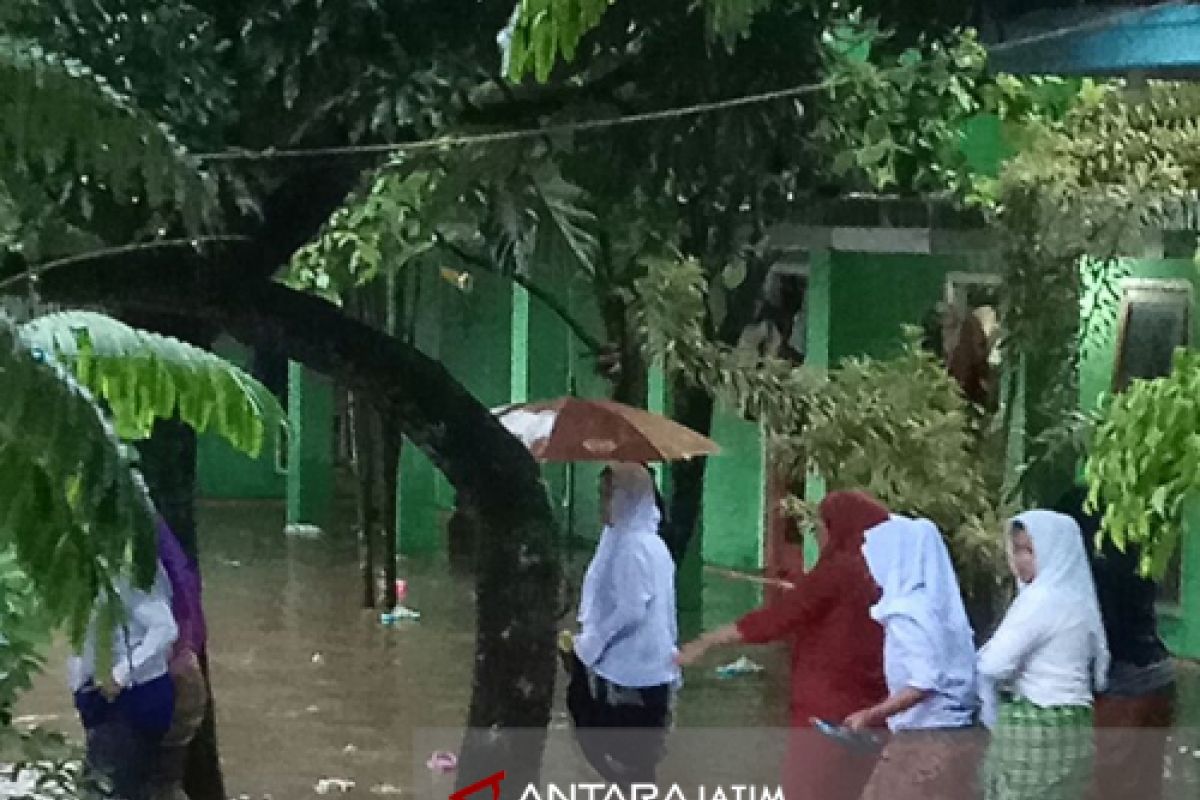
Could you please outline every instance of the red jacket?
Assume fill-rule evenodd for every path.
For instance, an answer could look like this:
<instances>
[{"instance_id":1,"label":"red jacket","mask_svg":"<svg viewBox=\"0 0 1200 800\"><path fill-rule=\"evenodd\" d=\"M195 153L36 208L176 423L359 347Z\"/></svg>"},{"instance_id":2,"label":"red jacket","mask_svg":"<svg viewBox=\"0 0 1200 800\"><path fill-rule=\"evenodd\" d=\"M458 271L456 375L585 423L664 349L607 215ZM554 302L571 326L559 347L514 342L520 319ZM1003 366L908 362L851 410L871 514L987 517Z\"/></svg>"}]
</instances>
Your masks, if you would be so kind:
<instances>
[{"instance_id":1,"label":"red jacket","mask_svg":"<svg viewBox=\"0 0 1200 800\"><path fill-rule=\"evenodd\" d=\"M865 493L837 492L828 496L819 509L828 537L817 566L799 580L795 589L786 592L777 602L744 615L736 625L747 643L765 643L791 637L791 713L793 726L809 726L811 716L838 723L849 714L880 702L887 694L883 671L883 628L869 616L869 607L877 600L879 591L868 570L861 552L865 531L889 518L887 509Z\"/></svg>"}]
</instances>

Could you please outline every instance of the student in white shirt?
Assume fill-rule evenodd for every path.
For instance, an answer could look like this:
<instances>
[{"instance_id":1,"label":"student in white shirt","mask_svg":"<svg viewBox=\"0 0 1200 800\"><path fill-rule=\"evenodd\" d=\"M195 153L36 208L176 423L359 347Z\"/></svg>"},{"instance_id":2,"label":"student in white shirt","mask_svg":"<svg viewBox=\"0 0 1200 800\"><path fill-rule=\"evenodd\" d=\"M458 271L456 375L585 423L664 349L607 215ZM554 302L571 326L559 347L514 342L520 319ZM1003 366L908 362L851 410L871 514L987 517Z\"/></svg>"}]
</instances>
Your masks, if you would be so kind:
<instances>
[{"instance_id":1,"label":"student in white shirt","mask_svg":"<svg viewBox=\"0 0 1200 800\"><path fill-rule=\"evenodd\" d=\"M869 570L881 590L880 600L871 610L871 616L884 627L884 670L890 696L883 702L848 716L846 726L859 732L885 722L893 733L863 793L864 800L965 800L974 796L979 755L982 749L981 732L976 723L978 701L975 686L973 636L949 554L938 529L931 521L892 516L889 520L867 531L863 551Z\"/></svg>"},{"instance_id":2,"label":"student in white shirt","mask_svg":"<svg viewBox=\"0 0 1200 800\"><path fill-rule=\"evenodd\" d=\"M606 525L582 586L579 616L580 632L574 641L568 701L580 744L591 765L606 779L619 784L652 783L669 719L673 692L681 673L675 662L677 637L674 578L675 564L658 530L661 514L652 475L644 465L613 464L601 476L602 503Z\"/></svg>"},{"instance_id":3,"label":"student in white shirt","mask_svg":"<svg viewBox=\"0 0 1200 800\"><path fill-rule=\"evenodd\" d=\"M1008 541L1010 565L1018 584L1018 594L994 636L979 653L978 666L985 697L985 722L994 730L984 770L985 797L995 800L1075 800L1083 796L1090 774L1094 749L1092 704L1095 690L1102 689L1110 660L1092 575L1077 522L1062 513L1036 509L1020 515L1010 522Z\"/></svg>"},{"instance_id":4,"label":"student in white shirt","mask_svg":"<svg viewBox=\"0 0 1200 800\"><path fill-rule=\"evenodd\" d=\"M115 797L124 800L145 800L161 739L171 726L175 693L167 667L178 630L170 607L170 592L161 565L154 583L147 592L136 588L126 579L119 580L115 589L121 606L111 637L111 673L97 676L97 660L99 609L93 615L82 650L68 661L68 679L87 737L87 771L110 782Z\"/></svg>"}]
</instances>

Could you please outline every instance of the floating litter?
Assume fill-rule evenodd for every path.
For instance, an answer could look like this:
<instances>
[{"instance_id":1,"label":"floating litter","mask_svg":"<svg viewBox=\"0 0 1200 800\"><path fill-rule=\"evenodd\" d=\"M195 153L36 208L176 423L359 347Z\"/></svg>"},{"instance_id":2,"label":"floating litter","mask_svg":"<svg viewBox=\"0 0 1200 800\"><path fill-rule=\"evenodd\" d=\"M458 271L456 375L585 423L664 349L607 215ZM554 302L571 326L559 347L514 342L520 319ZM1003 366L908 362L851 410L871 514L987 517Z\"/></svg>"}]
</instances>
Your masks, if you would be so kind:
<instances>
[{"instance_id":1,"label":"floating litter","mask_svg":"<svg viewBox=\"0 0 1200 800\"><path fill-rule=\"evenodd\" d=\"M403 621L418 621L422 618L420 612L402 605L397 605L393 610L380 614L380 623L386 626L390 626Z\"/></svg>"},{"instance_id":2,"label":"floating litter","mask_svg":"<svg viewBox=\"0 0 1200 800\"><path fill-rule=\"evenodd\" d=\"M321 778L314 786L314 790L317 794L326 795L336 793L343 794L348 792L354 788L356 784L354 780L338 778Z\"/></svg>"},{"instance_id":3,"label":"floating litter","mask_svg":"<svg viewBox=\"0 0 1200 800\"><path fill-rule=\"evenodd\" d=\"M728 678L737 676L762 672L765 668L761 665L742 655L738 660L717 668L715 673L722 678Z\"/></svg>"},{"instance_id":4,"label":"floating litter","mask_svg":"<svg viewBox=\"0 0 1200 800\"><path fill-rule=\"evenodd\" d=\"M427 767L435 773L444 774L455 771L457 767L457 758L455 754L447 751L434 751L426 763Z\"/></svg>"}]
</instances>

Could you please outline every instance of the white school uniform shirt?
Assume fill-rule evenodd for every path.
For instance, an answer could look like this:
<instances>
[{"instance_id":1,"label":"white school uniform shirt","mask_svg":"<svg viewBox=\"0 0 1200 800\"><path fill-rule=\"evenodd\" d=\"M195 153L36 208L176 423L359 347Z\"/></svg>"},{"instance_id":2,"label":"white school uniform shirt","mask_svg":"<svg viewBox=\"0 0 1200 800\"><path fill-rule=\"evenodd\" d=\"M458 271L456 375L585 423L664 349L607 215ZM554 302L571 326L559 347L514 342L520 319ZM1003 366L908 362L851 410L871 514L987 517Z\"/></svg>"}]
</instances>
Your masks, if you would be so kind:
<instances>
[{"instance_id":1,"label":"white school uniform shirt","mask_svg":"<svg viewBox=\"0 0 1200 800\"><path fill-rule=\"evenodd\" d=\"M171 611L169 582L160 563L153 586L147 591L138 590L126 579L118 580L116 588L124 608L124 618L113 631L112 678L122 689L149 682L166 674L171 650L178 635L178 630ZM95 679L98 614L94 613L87 632L83 649L68 660L68 683L74 693Z\"/></svg>"},{"instance_id":2,"label":"white school uniform shirt","mask_svg":"<svg viewBox=\"0 0 1200 800\"><path fill-rule=\"evenodd\" d=\"M927 692L928 696L915 706L888 719L891 731L950 729L973 725L979 706L975 683L973 633L963 606L960 589L941 534L931 521L895 516L866 532L863 552L872 576L882 589L881 599L869 612L884 628L884 672L890 695L909 687Z\"/></svg>"},{"instance_id":3,"label":"white school uniform shirt","mask_svg":"<svg viewBox=\"0 0 1200 800\"><path fill-rule=\"evenodd\" d=\"M1038 509L1016 517L1033 541L1037 574L1030 584L1020 586L1018 595L992 639L979 651L978 670L985 687L985 723L991 726L996 719L996 690L1007 687L1016 696L1043 708L1062 706L1091 706L1095 692L1104 688L1110 658L1094 585L1078 525L1070 516Z\"/></svg>"},{"instance_id":4,"label":"white school uniform shirt","mask_svg":"<svg viewBox=\"0 0 1200 800\"><path fill-rule=\"evenodd\" d=\"M584 579L578 620L581 627L574 649L581 662L599 676L621 687L640 688L679 683L680 671L674 660L678 636L674 584L675 564L658 531L659 519L652 480L644 468L634 465L617 465L613 470L612 523L605 530Z\"/></svg>"}]
</instances>

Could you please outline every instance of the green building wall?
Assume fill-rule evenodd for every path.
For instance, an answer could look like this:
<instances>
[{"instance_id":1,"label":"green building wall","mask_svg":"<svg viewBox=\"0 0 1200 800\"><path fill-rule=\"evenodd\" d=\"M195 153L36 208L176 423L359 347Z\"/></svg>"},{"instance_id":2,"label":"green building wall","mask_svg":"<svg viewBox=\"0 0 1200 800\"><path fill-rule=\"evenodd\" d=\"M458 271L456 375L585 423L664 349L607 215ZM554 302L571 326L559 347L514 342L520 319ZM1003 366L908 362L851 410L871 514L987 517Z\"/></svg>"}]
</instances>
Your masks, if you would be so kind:
<instances>
[{"instance_id":1,"label":"green building wall","mask_svg":"<svg viewBox=\"0 0 1200 800\"><path fill-rule=\"evenodd\" d=\"M888 357L898 353L902 343L903 325L914 325L942 299L947 275L952 272L972 271L964 258L928 255L831 252L830 257L829 327L829 365L834 366L842 359L855 356Z\"/></svg>"},{"instance_id":2,"label":"green building wall","mask_svg":"<svg viewBox=\"0 0 1200 800\"><path fill-rule=\"evenodd\" d=\"M451 374L488 407L560 396L570 392L579 367L584 361L570 331L548 306L507 279L485 272L473 272L470 291L460 290L430 271L424 282L416 345L426 354L441 361ZM402 455L398 504L399 550L406 555L426 554L442 549L444 525L455 504L454 490L426 457L407 444ZM589 522L588 509L569 504L568 477L574 479L579 499L596 495L594 487L584 492L589 470L548 464L543 471L549 495L563 526L583 530ZM560 271L546 268L536 276L540 286L569 304L572 293L569 279Z\"/></svg>"},{"instance_id":3,"label":"green building wall","mask_svg":"<svg viewBox=\"0 0 1200 800\"><path fill-rule=\"evenodd\" d=\"M1160 625L1163 636L1174 653L1191 658L1200 658L1200 499L1187 504L1185 511L1185 528L1180 539L1180 603L1160 605ZM1110 393L1116 368L1118 329L1118 313L1097 313L1092 316L1097 321L1089 328L1080 373L1080 401L1082 409L1093 410L1098 408L1104 395ZM1130 260L1125 262L1129 279L1186 282L1193 287L1193 301L1190 315L1192 348L1200 344L1200 316L1196 315L1195 300L1198 278L1196 266L1192 258ZM1111 298L1102 299L1093 286L1085 286L1084 314L1092 303L1113 302ZM1108 312L1118 312L1119 308L1110 308Z\"/></svg>"},{"instance_id":4,"label":"green building wall","mask_svg":"<svg viewBox=\"0 0 1200 800\"><path fill-rule=\"evenodd\" d=\"M709 460L706 472L703 504L703 558L706 563L737 569L754 570L763 566L763 543L765 512L765 448L759 425L742 419L726 411L718 411L713 420L712 437L721 447L721 454Z\"/></svg>"},{"instance_id":5,"label":"green building wall","mask_svg":"<svg viewBox=\"0 0 1200 800\"><path fill-rule=\"evenodd\" d=\"M262 450L257 458L252 458L234 449L222 438L212 433L199 435L197 442L197 489L199 497L207 499L283 500L286 489L286 431L282 429L267 431ZM250 351L232 339L223 336L213 347L215 353L245 369L250 366Z\"/></svg>"},{"instance_id":6,"label":"green building wall","mask_svg":"<svg viewBox=\"0 0 1200 800\"><path fill-rule=\"evenodd\" d=\"M437 278L425 282L416 345L439 360L485 404L492 406L564 395L603 396L607 384L595 373L595 361L561 320L538 299L497 276L479 272L470 291L464 292ZM889 357L900 349L904 325L915 325L942 299L950 273L986 274L986 258L969 255L929 255L817 251L810 260L807 332L809 365L821 369L853 356ZM718 623L736 615L762 596L756 589L704 591L701 605L700 555L705 563L745 570L763 568L768 463L759 427L724 410L714 418L713 436L724 452L709 462L698 549L681 575L681 605L688 627ZM410 446L404 448L399 495L399 541L402 554L414 555L442 549L445 519L455 504L452 490L424 456ZM1176 653L1200 657L1200 500L1189 509L1184 546L1181 605L1163 610L1163 632ZM549 465L544 477L566 534L578 540L593 540L599 532L595 465ZM1114 372L1116 329L1096 328L1081 370L1081 406L1093 408ZM593 331L602 331L590 285L580 279L550 272L536 278ZM1193 263L1185 260L1131 261L1131 278L1196 281ZM663 386L652 381L651 406L664 409L670 405ZM809 492L812 500L820 497L821 487L814 483ZM1200 332L1200 320L1193 314L1194 335Z\"/></svg>"}]
</instances>

